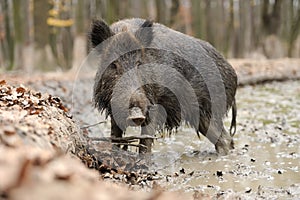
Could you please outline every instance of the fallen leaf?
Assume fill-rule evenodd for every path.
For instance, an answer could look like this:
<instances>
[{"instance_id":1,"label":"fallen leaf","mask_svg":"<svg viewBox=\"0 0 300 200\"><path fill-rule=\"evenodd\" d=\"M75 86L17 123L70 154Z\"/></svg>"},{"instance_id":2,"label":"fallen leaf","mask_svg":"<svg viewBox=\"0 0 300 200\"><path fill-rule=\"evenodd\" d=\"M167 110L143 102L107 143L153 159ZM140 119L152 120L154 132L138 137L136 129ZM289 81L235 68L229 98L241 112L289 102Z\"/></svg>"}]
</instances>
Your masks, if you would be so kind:
<instances>
[{"instance_id":1,"label":"fallen leaf","mask_svg":"<svg viewBox=\"0 0 300 200\"><path fill-rule=\"evenodd\" d=\"M24 94L26 91L26 89L22 87L18 87L17 89L16 87L16 92L20 94Z\"/></svg>"},{"instance_id":2,"label":"fallen leaf","mask_svg":"<svg viewBox=\"0 0 300 200\"><path fill-rule=\"evenodd\" d=\"M8 126L4 127L4 134L8 136L14 135L15 133L15 129L11 126Z\"/></svg>"},{"instance_id":3,"label":"fallen leaf","mask_svg":"<svg viewBox=\"0 0 300 200\"><path fill-rule=\"evenodd\" d=\"M5 80L1 80L0 83L0 85L5 85L6 83L6 81Z\"/></svg>"}]
</instances>

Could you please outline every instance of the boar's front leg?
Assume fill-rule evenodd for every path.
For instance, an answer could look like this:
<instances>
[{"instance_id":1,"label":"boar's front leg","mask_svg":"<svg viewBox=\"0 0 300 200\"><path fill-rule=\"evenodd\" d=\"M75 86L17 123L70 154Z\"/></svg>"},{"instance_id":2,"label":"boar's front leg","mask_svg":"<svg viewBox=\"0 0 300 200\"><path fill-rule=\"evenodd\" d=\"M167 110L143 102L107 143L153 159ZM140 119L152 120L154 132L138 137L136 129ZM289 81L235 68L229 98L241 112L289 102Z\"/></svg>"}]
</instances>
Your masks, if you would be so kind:
<instances>
[{"instance_id":1,"label":"boar's front leg","mask_svg":"<svg viewBox=\"0 0 300 200\"><path fill-rule=\"evenodd\" d=\"M118 126L112 116L111 121L111 137L114 138L114 137L117 138L122 138L123 133L122 129L118 128L120 127ZM127 145L125 145L124 148L124 150L127 150ZM120 141L113 140L112 138L112 142L118 142ZM120 145L116 145L119 147L120 147Z\"/></svg>"},{"instance_id":2,"label":"boar's front leg","mask_svg":"<svg viewBox=\"0 0 300 200\"><path fill-rule=\"evenodd\" d=\"M153 139L140 139L140 144L147 146L145 147L139 147L139 153L150 153L151 151L152 146L153 142ZM141 135L145 135L152 136L154 135L155 130L153 130L153 128L149 126L142 126L141 129Z\"/></svg>"}]
</instances>

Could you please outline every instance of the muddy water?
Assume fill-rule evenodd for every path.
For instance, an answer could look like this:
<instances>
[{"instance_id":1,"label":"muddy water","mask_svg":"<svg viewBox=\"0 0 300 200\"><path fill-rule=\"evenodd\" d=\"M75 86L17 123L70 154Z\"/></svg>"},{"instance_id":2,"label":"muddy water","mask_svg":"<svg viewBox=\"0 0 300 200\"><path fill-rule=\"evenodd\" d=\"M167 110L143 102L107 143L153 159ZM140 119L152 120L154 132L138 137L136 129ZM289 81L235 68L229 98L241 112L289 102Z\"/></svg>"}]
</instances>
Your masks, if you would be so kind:
<instances>
[{"instance_id":1,"label":"muddy water","mask_svg":"<svg viewBox=\"0 0 300 200\"><path fill-rule=\"evenodd\" d=\"M230 189L236 192L241 192L248 193L259 192L261 186L267 186L275 190L288 187L294 184L300 184L300 81L289 81L287 82L275 82L262 85L252 86L246 86L238 89L237 95L238 117L238 121L237 132L234 138L235 144L235 149L227 156L219 157L215 152L214 146L203 136L199 140L193 129L185 126L180 127L177 133L170 137L160 138L154 143L152 159L154 163L152 169L167 176L167 180L163 180L161 184L171 190L181 190L191 194L196 190L211 194ZM101 130L103 135L109 136L110 132L109 123L101 125ZM126 131L132 135L139 134L139 129L134 128L130 128ZM226 127L229 127L231 117L229 112L229 116L225 120ZM300 194L299 188L294 193ZM96 131L96 136L100 133Z\"/></svg>"},{"instance_id":2,"label":"muddy water","mask_svg":"<svg viewBox=\"0 0 300 200\"><path fill-rule=\"evenodd\" d=\"M238 116L238 129L234 139L236 148L228 156L218 157L215 153L213 145L209 143L207 139L203 137L199 140L193 130L183 126L174 137L161 139L156 142L153 155L156 165L155 167L162 173L173 175L178 174L177 178L170 177L167 187L173 190L184 190L187 192L197 189L208 193L214 193L218 191L230 189L237 191L251 192L258 191L260 186L267 186L276 188L287 187L295 183L300 183L300 81L291 81L280 83L276 82L263 85L253 86L247 86L239 89L237 94ZM230 115L226 121L227 127L229 124Z\"/></svg>"}]
</instances>

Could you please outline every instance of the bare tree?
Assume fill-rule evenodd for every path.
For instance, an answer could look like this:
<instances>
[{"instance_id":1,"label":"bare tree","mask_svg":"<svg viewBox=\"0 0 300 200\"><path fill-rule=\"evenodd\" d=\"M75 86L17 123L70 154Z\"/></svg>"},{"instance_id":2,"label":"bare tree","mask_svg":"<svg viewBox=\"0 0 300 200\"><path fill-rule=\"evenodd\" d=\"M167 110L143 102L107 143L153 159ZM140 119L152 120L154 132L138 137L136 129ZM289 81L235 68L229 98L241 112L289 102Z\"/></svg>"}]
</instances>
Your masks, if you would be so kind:
<instances>
[{"instance_id":1,"label":"bare tree","mask_svg":"<svg viewBox=\"0 0 300 200\"><path fill-rule=\"evenodd\" d=\"M298 6L297 15L294 20L292 24L290 32L289 41L288 56L292 57L292 53L294 48L295 42L299 34L300 30L300 6ZM298 5L300 4L300 0L298 0Z\"/></svg>"},{"instance_id":2,"label":"bare tree","mask_svg":"<svg viewBox=\"0 0 300 200\"><path fill-rule=\"evenodd\" d=\"M269 11L271 6L269 0L263 0L262 12L262 16L263 28L266 32L268 34L277 34L279 30L281 21L281 6L283 1L281 0L275 0L275 1L272 8L270 12Z\"/></svg>"}]
</instances>

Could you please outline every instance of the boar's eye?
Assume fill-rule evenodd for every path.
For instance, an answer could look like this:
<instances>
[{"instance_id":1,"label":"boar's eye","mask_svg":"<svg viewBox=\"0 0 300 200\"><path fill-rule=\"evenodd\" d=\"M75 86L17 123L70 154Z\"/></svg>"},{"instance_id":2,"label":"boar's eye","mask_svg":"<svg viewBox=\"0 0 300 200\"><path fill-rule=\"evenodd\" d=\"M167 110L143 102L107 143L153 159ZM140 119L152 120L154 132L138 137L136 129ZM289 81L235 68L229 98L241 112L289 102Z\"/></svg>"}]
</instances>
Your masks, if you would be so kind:
<instances>
[{"instance_id":1,"label":"boar's eye","mask_svg":"<svg viewBox=\"0 0 300 200\"><path fill-rule=\"evenodd\" d=\"M117 69L117 67L116 63L113 63L110 65L112 69Z\"/></svg>"},{"instance_id":2,"label":"boar's eye","mask_svg":"<svg viewBox=\"0 0 300 200\"><path fill-rule=\"evenodd\" d=\"M113 62L110 66L112 70L113 70L117 73L119 74L123 73L123 69L121 65L117 62Z\"/></svg>"},{"instance_id":3,"label":"boar's eye","mask_svg":"<svg viewBox=\"0 0 300 200\"><path fill-rule=\"evenodd\" d=\"M111 68L115 70L120 70L120 68L121 68L119 63L118 62L114 62L112 63L111 64Z\"/></svg>"}]
</instances>

